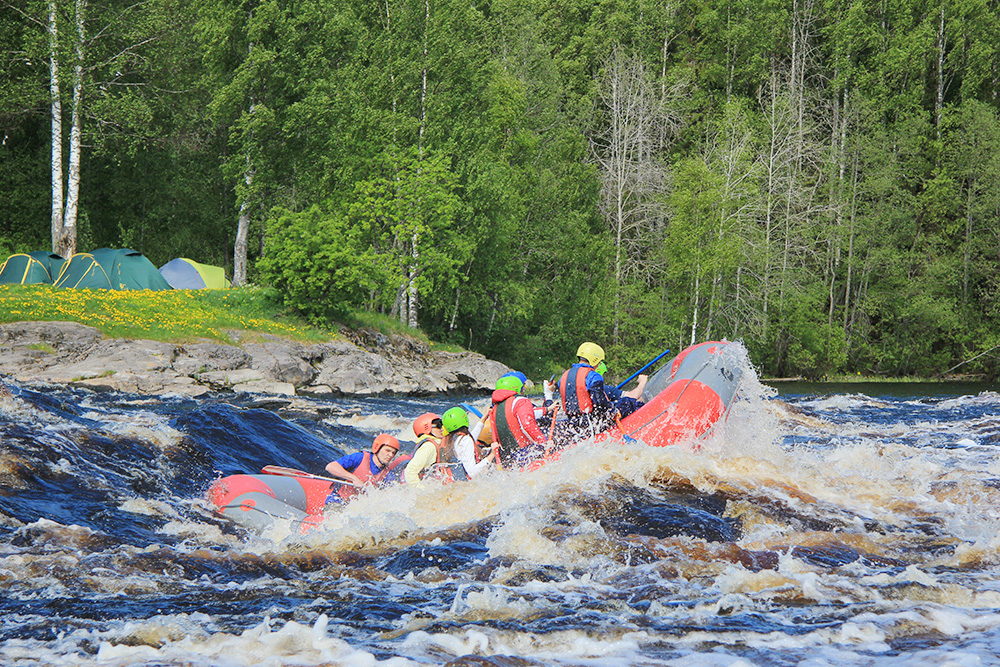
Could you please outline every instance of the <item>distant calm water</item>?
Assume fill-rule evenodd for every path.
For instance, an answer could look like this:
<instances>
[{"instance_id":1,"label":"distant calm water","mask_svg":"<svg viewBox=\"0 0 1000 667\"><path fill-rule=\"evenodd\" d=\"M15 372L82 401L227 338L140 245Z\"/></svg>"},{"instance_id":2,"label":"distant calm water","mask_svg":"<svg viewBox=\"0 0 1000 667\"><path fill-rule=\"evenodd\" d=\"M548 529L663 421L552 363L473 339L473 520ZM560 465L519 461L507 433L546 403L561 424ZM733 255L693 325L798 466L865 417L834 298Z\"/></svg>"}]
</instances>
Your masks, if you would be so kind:
<instances>
[{"instance_id":1,"label":"distant calm water","mask_svg":"<svg viewBox=\"0 0 1000 667\"><path fill-rule=\"evenodd\" d=\"M750 378L730 417L701 449L582 445L535 473L497 472L472 483L375 492L326 517L326 530L304 539L289 538L281 527L265 537L249 534L216 517L201 496L215 478L275 463L320 472L329 459L368 445L379 430L401 434L418 413L448 408L450 401L401 399L261 401L225 395L200 400L15 388L15 397L0 399L0 665L292 666L349 665L562 665L789 666L1000 665L1000 397L996 387L934 384L821 385L783 382L771 389Z\"/></svg>"}]
</instances>

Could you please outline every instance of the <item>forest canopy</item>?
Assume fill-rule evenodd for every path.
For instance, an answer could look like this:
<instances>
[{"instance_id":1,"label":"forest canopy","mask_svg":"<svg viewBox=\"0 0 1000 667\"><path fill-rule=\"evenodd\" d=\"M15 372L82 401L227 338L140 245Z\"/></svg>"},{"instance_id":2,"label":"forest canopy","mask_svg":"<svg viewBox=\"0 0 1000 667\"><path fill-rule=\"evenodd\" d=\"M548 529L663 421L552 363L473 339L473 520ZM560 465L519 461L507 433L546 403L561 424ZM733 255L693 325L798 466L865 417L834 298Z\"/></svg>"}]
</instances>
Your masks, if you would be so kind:
<instances>
[{"instance_id":1,"label":"forest canopy","mask_svg":"<svg viewBox=\"0 0 1000 667\"><path fill-rule=\"evenodd\" d=\"M225 266L236 282L278 287L289 308L325 325L356 308L385 313L437 339L460 344L539 376L566 366L583 339L603 343L620 378L663 350L713 338L742 339L765 375L935 375L951 370L997 376L1000 339L1000 19L998 6L978 0L912 1L618 0L144 0L0 0L0 252L131 247L160 265L178 256Z\"/></svg>"}]
</instances>

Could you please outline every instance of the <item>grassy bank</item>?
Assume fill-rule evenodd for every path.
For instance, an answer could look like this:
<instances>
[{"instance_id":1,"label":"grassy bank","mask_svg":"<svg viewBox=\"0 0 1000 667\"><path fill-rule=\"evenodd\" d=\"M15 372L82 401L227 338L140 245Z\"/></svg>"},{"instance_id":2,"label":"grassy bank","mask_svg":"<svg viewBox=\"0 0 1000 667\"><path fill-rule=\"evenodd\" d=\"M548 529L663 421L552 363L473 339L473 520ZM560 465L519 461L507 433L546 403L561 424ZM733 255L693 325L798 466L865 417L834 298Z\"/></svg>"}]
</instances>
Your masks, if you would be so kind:
<instances>
[{"instance_id":1,"label":"grassy bank","mask_svg":"<svg viewBox=\"0 0 1000 667\"><path fill-rule=\"evenodd\" d=\"M316 342L330 339L337 334L309 326L300 319L283 314L280 300L274 291L258 288L218 290L121 291L56 289L46 285L0 285L0 323L23 321L71 321L94 327L109 337L148 339L169 342L187 342L204 339L228 343L234 342L229 332L238 331L242 334L271 334L305 342Z\"/></svg>"},{"instance_id":2,"label":"grassy bank","mask_svg":"<svg viewBox=\"0 0 1000 667\"><path fill-rule=\"evenodd\" d=\"M323 342L339 337L340 322L325 328L311 325L302 318L287 312L278 293L273 289L254 287L220 290L127 291L55 289L47 285L0 285L0 324L22 321L71 321L94 327L109 337L156 340L166 342L181 343L207 339L229 344L234 342L232 332L239 332L239 339L253 339L255 335L268 334L303 342ZM435 345L422 331L411 330L392 318L360 310L350 315L343 324L350 329L373 329L387 335L402 334ZM434 349L461 351L457 346L442 345Z\"/></svg>"}]
</instances>

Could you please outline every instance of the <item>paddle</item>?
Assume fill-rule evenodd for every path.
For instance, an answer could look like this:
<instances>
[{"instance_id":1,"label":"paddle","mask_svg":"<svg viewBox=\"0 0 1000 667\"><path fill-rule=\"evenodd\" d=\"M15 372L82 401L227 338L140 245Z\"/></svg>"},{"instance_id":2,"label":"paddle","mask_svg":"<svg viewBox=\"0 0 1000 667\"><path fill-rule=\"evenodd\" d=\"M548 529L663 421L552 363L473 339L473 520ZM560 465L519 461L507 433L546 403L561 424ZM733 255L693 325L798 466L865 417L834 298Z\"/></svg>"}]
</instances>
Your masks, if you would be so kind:
<instances>
[{"instance_id":1,"label":"paddle","mask_svg":"<svg viewBox=\"0 0 1000 667\"><path fill-rule=\"evenodd\" d=\"M300 470L288 467L273 465L267 465L260 471L264 474L269 474L281 476L303 477L304 478L322 480L352 486L356 486L352 482L331 477L316 475Z\"/></svg>"},{"instance_id":2,"label":"paddle","mask_svg":"<svg viewBox=\"0 0 1000 667\"><path fill-rule=\"evenodd\" d=\"M459 404L462 408L468 412L470 412L476 416L481 418L483 416L481 412L477 409L469 404L464 402Z\"/></svg>"},{"instance_id":3,"label":"paddle","mask_svg":"<svg viewBox=\"0 0 1000 667\"><path fill-rule=\"evenodd\" d=\"M670 353L670 349L667 349L651 361L627 378L616 387L617 389L621 389L644 371L648 369L666 355Z\"/></svg>"}]
</instances>

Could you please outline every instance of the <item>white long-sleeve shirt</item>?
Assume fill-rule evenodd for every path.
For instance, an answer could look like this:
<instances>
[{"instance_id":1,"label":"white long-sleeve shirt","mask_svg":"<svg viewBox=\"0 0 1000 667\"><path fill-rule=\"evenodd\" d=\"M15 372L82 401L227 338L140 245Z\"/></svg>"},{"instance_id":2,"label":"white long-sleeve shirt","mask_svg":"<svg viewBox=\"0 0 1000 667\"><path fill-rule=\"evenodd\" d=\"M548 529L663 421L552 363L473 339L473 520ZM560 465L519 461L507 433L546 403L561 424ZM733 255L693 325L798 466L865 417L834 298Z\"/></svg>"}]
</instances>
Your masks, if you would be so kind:
<instances>
[{"instance_id":1,"label":"white long-sleeve shirt","mask_svg":"<svg viewBox=\"0 0 1000 667\"><path fill-rule=\"evenodd\" d=\"M476 442L474 438L462 433L458 437L454 444L454 450L456 457L462 464L465 469L466 473L470 479L476 476L494 464L492 458L485 458L477 463L476 458Z\"/></svg>"}]
</instances>

